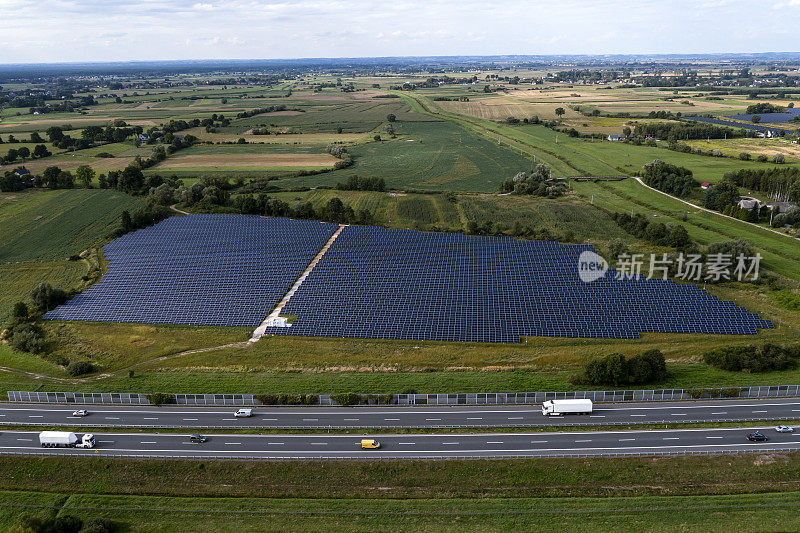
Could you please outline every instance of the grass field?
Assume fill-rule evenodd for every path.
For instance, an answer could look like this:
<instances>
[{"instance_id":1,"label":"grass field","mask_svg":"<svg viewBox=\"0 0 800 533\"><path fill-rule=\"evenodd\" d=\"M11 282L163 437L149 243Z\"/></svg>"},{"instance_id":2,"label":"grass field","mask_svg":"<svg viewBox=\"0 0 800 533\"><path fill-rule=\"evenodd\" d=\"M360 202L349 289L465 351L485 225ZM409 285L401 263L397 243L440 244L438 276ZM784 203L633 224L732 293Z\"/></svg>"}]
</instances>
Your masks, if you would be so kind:
<instances>
[{"instance_id":1,"label":"grass field","mask_svg":"<svg viewBox=\"0 0 800 533\"><path fill-rule=\"evenodd\" d=\"M354 146L348 150L354 156L355 164L349 168L326 174L281 180L276 184L287 186L301 186L334 185L352 175L367 177L384 177L388 188L413 188L435 190L449 190L495 192L502 181L531 166L530 161L498 145L446 122L399 122L394 124L399 138Z\"/></svg>"},{"instance_id":2,"label":"grass field","mask_svg":"<svg viewBox=\"0 0 800 533\"><path fill-rule=\"evenodd\" d=\"M779 493L756 495L604 498L415 499L411 500L204 498L73 494L69 495L23 492L3 492L5 505L34 506L34 510L44 516L54 507L59 509L57 516L71 515L86 520L98 516L112 520L131 532L160 531L190 532L199 530L234 531L250 530L311 532L332 530L345 532L376 531L420 532L433 530L445 532L549 529L555 520L565 530L595 532L618 531L705 531L738 532L744 528L758 530L782 530L800 526L798 493ZM12 512L0 514L0 525L13 525Z\"/></svg>"},{"instance_id":3,"label":"grass field","mask_svg":"<svg viewBox=\"0 0 800 533\"><path fill-rule=\"evenodd\" d=\"M797 508L800 503L800 457L797 453L699 457L556 459L450 461L270 462L198 461L49 457L1 457L0 526L8 528L22 505L43 517L55 512L87 518L100 515L118 521L131 531L261 530L328 531L398 530L403 531L492 531L500 529L535 530L550 527L554 520L574 531L688 531L795 530L798 526Z\"/></svg>"},{"instance_id":4,"label":"grass field","mask_svg":"<svg viewBox=\"0 0 800 533\"><path fill-rule=\"evenodd\" d=\"M64 259L89 247L103 238L118 225L121 212L139 207L143 202L118 191L77 189L73 190L32 190L16 193L1 193L0 198L0 263L36 260L49 260Z\"/></svg>"}]
</instances>

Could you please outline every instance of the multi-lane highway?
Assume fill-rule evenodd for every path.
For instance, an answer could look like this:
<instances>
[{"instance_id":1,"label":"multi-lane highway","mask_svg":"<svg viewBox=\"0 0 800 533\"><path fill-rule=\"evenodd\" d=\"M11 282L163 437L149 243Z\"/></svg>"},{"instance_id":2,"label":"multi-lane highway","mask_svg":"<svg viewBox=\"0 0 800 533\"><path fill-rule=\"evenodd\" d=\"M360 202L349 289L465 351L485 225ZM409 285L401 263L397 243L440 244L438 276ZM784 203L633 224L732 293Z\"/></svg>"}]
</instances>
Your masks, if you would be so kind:
<instances>
[{"instance_id":1,"label":"multi-lane highway","mask_svg":"<svg viewBox=\"0 0 800 533\"><path fill-rule=\"evenodd\" d=\"M131 406L81 406L0 404L0 424L84 427L125 427L221 429L244 428L276 428L280 429L303 428L373 428L522 427L584 425L616 425L800 419L800 398L781 399L739 400L632 404L596 404L592 415L544 417L539 406L391 407L370 406L347 408L335 407L255 408L251 418L234 418L235 408L170 406L166 407ZM73 411L82 407L88 409L89 415L82 418L72 416Z\"/></svg>"},{"instance_id":2,"label":"multi-lane highway","mask_svg":"<svg viewBox=\"0 0 800 533\"><path fill-rule=\"evenodd\" d=\"M584 455L647 454L711 453L800 449L800 434L778 433L772 427L762 428L693 429L685 430L547 432L462 434L364 435L272 435L214 434L203 444L191 443L187 435L132 433L95 433L97 448L92 450L68 448L40 448L37 432L25 431L0 432L0 453L64 454L85 455L216 458L243 459L328 459L413 458L525 457ZM361 437L378 439L382 446L376 450L360 450ZM746 439L747 433L758 430L769 437L769 442L751 442Z\"/></svg>"}]
</instances>

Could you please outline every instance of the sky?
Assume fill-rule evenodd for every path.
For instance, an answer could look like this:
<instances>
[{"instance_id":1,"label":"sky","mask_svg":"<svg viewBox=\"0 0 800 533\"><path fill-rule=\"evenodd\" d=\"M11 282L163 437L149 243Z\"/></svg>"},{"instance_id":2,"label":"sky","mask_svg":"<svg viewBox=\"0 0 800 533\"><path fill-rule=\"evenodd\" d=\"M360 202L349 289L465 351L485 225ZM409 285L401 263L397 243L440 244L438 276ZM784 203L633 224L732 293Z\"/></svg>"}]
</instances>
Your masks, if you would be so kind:
<instances>
[{"instance_id":1,"label":"sky","mask_svg":"<svg viewBox=\"0 0 800 533\"><path fill-rule=\"evenodd\" d=\"M791 52L800 51L800 0L503 0L383 0L377 1L321 0L0 0L0 63L24 63L193 59L263 59L288 58L536 54L617 54Z\"/></svg>"}]
</instances>

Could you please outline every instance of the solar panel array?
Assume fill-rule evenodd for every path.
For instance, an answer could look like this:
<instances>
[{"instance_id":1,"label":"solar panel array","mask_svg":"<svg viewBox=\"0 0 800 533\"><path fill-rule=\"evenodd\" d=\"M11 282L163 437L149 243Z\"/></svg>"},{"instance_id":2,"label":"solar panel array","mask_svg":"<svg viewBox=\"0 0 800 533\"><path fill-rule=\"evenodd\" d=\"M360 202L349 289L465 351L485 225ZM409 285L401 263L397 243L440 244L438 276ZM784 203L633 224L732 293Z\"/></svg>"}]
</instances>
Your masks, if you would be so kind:
<instances>
[{"instance_id":1,"label":"solar panel array","mask_svg":"<svg viewBox=\"0 0 800 533\"><path fill-rule=\"evenodd\" d=\"M759 114L760 119L760 123L786 123L800 115L800 108L789 108L781 113L765 113ZM745 114L743 115L731 115L724 118L729 118L739 120L751 121L754 114Z\"/></svg>"},{"instance_id":2,"label":"solar panel array","mask_svg":"<svg viewBox=\"0 0 800 533\"><path fill-rule=\"evenodd\" d=\"M258 326L278 302L338 227L334 224L240 215L192 215L185 217L172 217L153 226L124 235L104 247L105 258L110 261L108 270L100 282L46 315L47 319L231 326Z\"/></svg>"},{"instance_id":3,"label":"solar panel array","mask_svg":"<svg viewBox=\"0 0 800 533\"><path fill-rule=\"evenodd\" d=\"M689 120L739 128L754 131L766 133L770 131L774 134L779 133L782 131L787 133L791 132L782 128L762 126L757 124L752 124L706 117L694 116L684 116L683 118Z\"/></svg>"},{"instance_id":4,"label":"solar panel array","mask_svg":"<svg viewBox=\"0 0 800 533\"><path fill-rule=\"evenodd\" d=\"M591 246L562 245L554 242L518 241L503 237L481 237L352 226L345 229L285 307L282 314L298 315L291 328L267 328L267 333L287 335L491 342L520 342L520 336L540 336L637 338L641 332L756 334L758 329L773 326L730 302L722 301L693 285L646 279L616 280L613 269L596 282L584 283L578 278L578 256Z\"/></svg>"},{"instance_id":5,"label":"solar panel array","mask_svg":"<svg viewBox=\"0 0 800 533\"><path fill-rule=\"evenodd\" d=\"M490 342L519 342L521 336L637 338L640 332L754 334L773 325L729 302L721 301L692 285L645 279L615 280L613 269L596 282L584 283L578 278L578 256L593 247L537 241L518 241L504 237L481 237L368 227L349 226L344 229L283 309L281 314L297 316L290 328L268 327L267 334L338 337ZM50 319L236 326L256 326L261 323L336 230L336 224L234 215L193 215L173 218L119 238L104 248L110 267L100 282L45 316Z\"/></svg>"}]
</instances>

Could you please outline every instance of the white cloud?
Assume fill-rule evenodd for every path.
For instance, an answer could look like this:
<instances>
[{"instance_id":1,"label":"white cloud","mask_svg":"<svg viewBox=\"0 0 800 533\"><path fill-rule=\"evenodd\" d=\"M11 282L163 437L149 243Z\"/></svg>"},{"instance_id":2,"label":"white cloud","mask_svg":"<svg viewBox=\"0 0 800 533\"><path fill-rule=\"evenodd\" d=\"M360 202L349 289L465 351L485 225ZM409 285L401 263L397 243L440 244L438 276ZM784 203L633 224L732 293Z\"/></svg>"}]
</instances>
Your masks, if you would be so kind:
<instances>
[{"instance_id":1,"label":"white cloud","mask_svg":"<svg viewBox=\"0 0 800 533\"><path fill-rule=\"evenodd\" d=\"M665 53L797 51L796 29L800 24L800 0L670 0L639 0L634 3L626 0L399 0L395 2L370 2L355 0L135 0L49 0L45 10L37 0L0 0L0 63L15 62L168 59L312 57L424 55ZM777 9L763 28L750 22L764 19L768 7ZM36 39L36 45L18 46Z\"/></svg>"}]
</instances>

